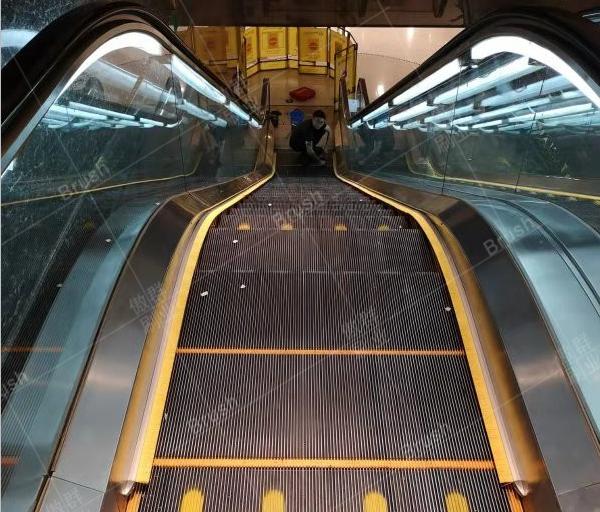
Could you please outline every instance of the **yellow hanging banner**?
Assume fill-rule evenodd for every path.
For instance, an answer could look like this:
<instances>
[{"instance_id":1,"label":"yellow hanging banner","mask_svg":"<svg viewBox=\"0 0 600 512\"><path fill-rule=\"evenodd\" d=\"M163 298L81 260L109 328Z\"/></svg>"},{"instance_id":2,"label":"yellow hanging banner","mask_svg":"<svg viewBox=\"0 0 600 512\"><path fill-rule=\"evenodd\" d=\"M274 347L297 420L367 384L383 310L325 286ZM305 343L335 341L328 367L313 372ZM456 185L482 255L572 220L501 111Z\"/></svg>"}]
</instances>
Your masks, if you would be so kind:
<instances>
[{"instance_id":1,"label":"yellow hanging banner","mask_svg":"<svg viewBox=\"0 0 600 512\"><path fill-rule=\"evenodd\" d=\"M240 31L238 27L226 27L227 39L226 47L227 61L227 67L237 67L239 56L240 35Z\"/></svg>"},{"instance_id":2,"label":"yellow hanging banner","mask_svg":"<svg viewBox=\"0 0 600 512\"><path fill-rule=\"evenodd\" d=\"M356 45L353 45L348 48L346 77L347 89L349 93L354 92L356 83L357 48Z\"/></svg>"},{"instance_id":3,"label":"yellow hanging banner","mask_svg":"<svg viewBox=\"0 0 600 512\"><path fill-rule=\"evenodd\" d=\"M195 54L204 62L209 64L224 63L227 59L227 33L224 27L194 27L194 46Z\"/></svg>"},{"instance_id":4,"label":"yellow hanging banner","mask_svg":"<svg viewBox=\"0 0 600 512\"><path fill-rule=\"evenodd\" d=\"M298 31L297 27L287 27L287 41L288 65L291 68L298 68Z\"/></svg>"},{"instance_id":5,"label":"yellow hanging banner","mask_svg":"<svg viewBox=\"0 0 600 512\"><path fill-rule=\"evenodd\" d=\"M329 73L332 78L335 76L335 66L336 54L340 52L346 48L348 43L348 39L345 33L337 31L338 30L331 28L329 34Z\"/></svg>"},{"instance_id":6,"label":"yellow hanging banner","mask_svg":"<svg viewBox=\"0 0 600 512\"><path fill-rule=\"evenodd\" d=\"M329 47L330 49L329 64L332 69L335 67L335 55L342 50L347 47L347 38L345 34L341 33L334 29L330 29L330 43Z\"/></svg>"},{"instance_id":7,"label":"yellow hanging banner","mask_svg":"<svg viewBox=\"0 0 600 512\"><path fill-rule=\"evenodd\" d=\"M194 52L193 33L193 27L179 27L176 32L179 38L183 41L186 46Z\"/></svg>"},{"instance_id":8,"label":"yellow hanging banner","mask_svg":"<svg viewBox=\"0 0 600 512\"><path fill-rule=\"evenodd\" d=\"M299 39L298 37L300 73L306 73L327 74L328 57L327 46L328 41L327 32L327 28L316 28L301 27L299 30Z\"/></svg>"},{"instance_id":9,"label":"yellow hanging banner","mask_svg":"<svg viewBox=\"0 0 600 512\"><path fill-rule=\"evenodd\" d=\"M258 71L258 46L257 27L247 27L244 32L246 58L247 76L249 77Z\"/></svg>"},{"instance_id":10,"label":"yellow hanging banner","mask_svg":"<svg viewBox=\"0 0 600 512\"><path fill-rule=\"evenodd\" d=\"M281 69L287 67L287 55L286 40L287 38L286 27L261 27L258 29L259 47L260 70L277 69Z\"/></svg>"}]
</instances>

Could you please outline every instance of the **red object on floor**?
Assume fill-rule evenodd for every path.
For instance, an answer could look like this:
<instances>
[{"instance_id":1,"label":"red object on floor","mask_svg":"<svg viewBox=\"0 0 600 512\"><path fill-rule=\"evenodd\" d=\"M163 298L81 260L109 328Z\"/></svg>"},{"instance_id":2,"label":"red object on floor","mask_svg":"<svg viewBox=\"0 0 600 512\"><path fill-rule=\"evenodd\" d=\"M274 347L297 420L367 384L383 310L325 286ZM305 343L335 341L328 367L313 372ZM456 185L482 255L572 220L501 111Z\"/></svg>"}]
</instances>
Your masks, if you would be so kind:
<instances>
[{"instance_id":1,"label":"red object on floor","mask_svg":"<svg viewBox=\"0 0 600 512\"><path fill-rule=\"evenodd\" d=\"M316 93L315 90L308 87L301 87L294 90L290 91L289 95L296 101L305 101L314 97Z\"/></svg>"}]
</instances>

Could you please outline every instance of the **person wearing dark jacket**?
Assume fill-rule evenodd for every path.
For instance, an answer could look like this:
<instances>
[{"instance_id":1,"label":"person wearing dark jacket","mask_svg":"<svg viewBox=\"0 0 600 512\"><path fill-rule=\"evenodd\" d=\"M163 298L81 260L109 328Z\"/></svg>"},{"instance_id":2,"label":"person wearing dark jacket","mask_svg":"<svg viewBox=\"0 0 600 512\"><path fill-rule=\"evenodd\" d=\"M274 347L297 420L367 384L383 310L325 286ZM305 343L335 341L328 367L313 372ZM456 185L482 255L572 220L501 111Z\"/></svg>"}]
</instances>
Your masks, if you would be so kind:
<instances>
[{"instance_id":1,"label":"person wearing dark jacket","mask_svg":"<svg viewBox=\"0 0 600 512\"><path fill-rule=\"evenodd\" d=\"M327 124L325 113L321 110L316 110L311 119L306 120L292 128L292 132L290 138L290 147L308 158L314 163L318 165L325 165L325 160L324 155L326 146L328 142L331 130Z\"/></svg>"}]
</instances>

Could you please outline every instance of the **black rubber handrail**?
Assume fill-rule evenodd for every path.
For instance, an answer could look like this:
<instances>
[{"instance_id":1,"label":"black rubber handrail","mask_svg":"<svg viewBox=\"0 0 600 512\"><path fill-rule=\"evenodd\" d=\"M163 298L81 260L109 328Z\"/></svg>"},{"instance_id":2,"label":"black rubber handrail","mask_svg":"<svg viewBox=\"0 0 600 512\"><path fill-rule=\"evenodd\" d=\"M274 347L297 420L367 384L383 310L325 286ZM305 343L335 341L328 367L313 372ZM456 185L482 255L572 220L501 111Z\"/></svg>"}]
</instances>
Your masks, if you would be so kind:
<instances>
[{"instance_id":1,"label":"black rubber handrail","mask_svg":"<svg viewBox=\"0 0 600 512\"><path fill-rule=\"evenodd\" d=\"M398 82L381 96L349 119L349 123L353 123L388 102L422 78L427 76L462 54L476 42L493 35L510 34L527 34L530 39L551 47L554 51L576 63L594 82L600 83L600 30L590 21L571 13L554 9L542 9L537 8L506 11L499 11L488 16L460 33L416 69Z\"/></svg>"},{"instance_id":2,"label":"black rubber handrail","mask_svg":"<svg viewBox=\"0 0 600 512\"><path fill-rule=\"evenodd\" d=\"M73 68L87 57L103 40L131 30L141 30L157 37L167 49L183 60L249 114L260 119L260 114L256 112L242 99L230 90L225 83L195 57L191 51L169 26L145 8L131 3L116 3L109 6L87 5L73 10L51 23L25 46L6 64L1 73L2 83L2 149L3 169L6 163L4 159L11 159L20 145L55 99Z\"/></svg>"}]
</instances>

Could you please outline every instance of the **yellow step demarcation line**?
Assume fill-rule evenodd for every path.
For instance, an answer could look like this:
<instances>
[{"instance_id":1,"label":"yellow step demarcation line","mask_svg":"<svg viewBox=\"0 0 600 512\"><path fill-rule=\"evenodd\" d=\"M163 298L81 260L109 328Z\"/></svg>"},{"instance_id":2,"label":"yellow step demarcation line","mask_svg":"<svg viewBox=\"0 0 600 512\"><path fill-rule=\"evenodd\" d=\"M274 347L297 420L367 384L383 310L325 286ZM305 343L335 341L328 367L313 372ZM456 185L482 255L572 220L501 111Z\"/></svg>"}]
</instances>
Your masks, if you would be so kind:
<instances>
[{"instance_id":1,"label":"yellow step demarcation line","mask_svg":"<svg viewBox=\"0 0 600 512\"><path fill-rule=\"evenodd\" d=\"M509 505L511 512L523 512L523 506L521 500L513 488L507 488L506 491Z\"/></svg>"},{"instance_id":2,"label":"yellow step demarcation line","mask_svg":"<svg viewBox=\"0 0 600 512\"><path fill-rule=\"evenodd\" d=\"M373 491L365 495L363 499L363 512L388 512L388 506L386 498L382 494L378 492Z\"/></svg>"},{"instance_id":3,"label":"yellow step demarcation line","mask_svg":"<svg viewBox=\"0 0 600 512\"><path fill-rule=\"evenodd\" d=\"M132 494L128 499L125 512L138 512L141 502L142 493L138 490L134 490Z\"/></svg>"},{"instance_id":4,"label":"yellow step demarcation line","mask_svg":"<svg viewBox=\"0 0 600 512\"><path fill-rule=\"evenodd\" d=\"M204 496L202 492L198 489L193 489L186 491L180 502L179 512L202 512L204 507Z\"/></svg>"},{"instance_id":5,"label":"yellow step demarcation line","mask_svg":"<svg viewBox=\"0 0 600 512\"><path fill-rule=\"evenodd\" d=\"M414 349L396 350L368 349L290 349L268 348L177 348L176 354L203 355L258 355L263 356L267 355L280 356L400 356L465 356L465 351L461 349L453 350L418 350Z\"/></svg>"},{"instance_id":6,"label":"yellow step demarcation line","mask_svg":"<svg viewBox=\"0 0 600 512\"><path fill-rule=\"evenodd\" d=\"M261 512L285 512L285 499L284 495L281 491L275 490L268 490L263 496L262 501Z\"/></svg>"},{"instance_id":7,"label":"yellow step demarcation line","mask_svg":"<svg viewBox=\"0 0 600 512\"><path fill-rule=\"evenodd\" d=\"M498 476L501 483L507 483L515 481L512 472L501 436L497 418L495 414L475 344L474 337L468 317L466 305L463 301L458 282L460 278L446 252L439 236L424 214L380 193L374 191L339 175L334 165L335 175L342 181L412 217L420 226L430 243L439 264L453 304L467 359L485 427L489 441Z\"/></svg>"},{"instance_id":8,"label":"yellow step demarcation line","mask_svg":"<svg viewBox=\"0 0 600 512\"><path fill-rule=\"evenodd\" d=\"M139 483L145 483L149 482L161 424L182 324L186 305L194 273L203 243L210 227L216 217L242 199L266 183L274 174L274 169L271 173L243 191L210 209L201 222L186 260L183 264L180 283L175 298L174 311L170 324L167 328L167 338L162 365L159 371L155 393L150 406L150 418L146 429L141 434L143 444L139 463L136 470L135 481Z\"/></svg>"},{"instance_id":9,"label":"yellow step demarcation line","mask_svg":"<svg viewBox=\"0 0 600 512\"><path fill-rule=\"evenodd\" d=\"M456 491L449 493L445 496L445 512L469 512L470 509L467 498L462 494Z\"/></svg>"},{"instance_id":10,"label":"yellow step demarcation line","mask_svg":"<svg viewBox=\"0 0 600 512\"><path fill-rule=\"evenodd\" d=\"M458 460L446 459L341 459L282 458L154 458L154 467L183 468L219 468L302 469L388 469L392 470L413 469L466 470L483 471L492 471L496 468L493 460L476 460L462 459Z\"/></svg>"}]
</instances>

